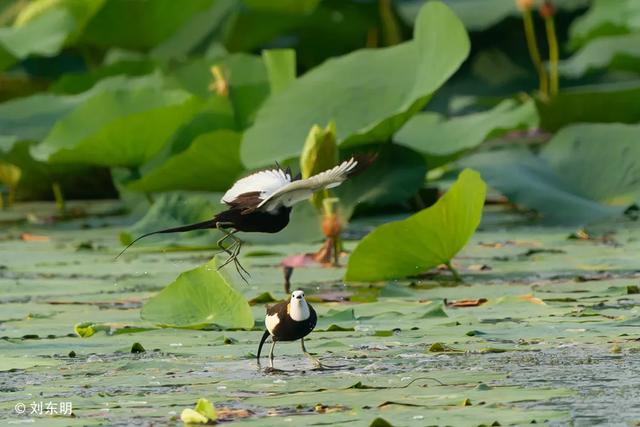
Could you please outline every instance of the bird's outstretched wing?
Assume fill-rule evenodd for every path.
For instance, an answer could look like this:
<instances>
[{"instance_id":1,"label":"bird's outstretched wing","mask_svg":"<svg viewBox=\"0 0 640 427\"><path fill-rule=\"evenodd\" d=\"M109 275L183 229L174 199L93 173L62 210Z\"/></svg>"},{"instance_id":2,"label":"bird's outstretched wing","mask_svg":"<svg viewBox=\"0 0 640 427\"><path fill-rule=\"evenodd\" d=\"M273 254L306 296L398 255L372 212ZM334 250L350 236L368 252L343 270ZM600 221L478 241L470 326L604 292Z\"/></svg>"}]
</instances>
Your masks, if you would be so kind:
<instances>
[{"instance_id":1,"label":"bird's outstretched wing","mask_svg":"<svg viewBox=\"0 0 640 427\"><path fill-rule=\"evenodd\" d=\"M290 170L285 171L279 167L275 169L264 170L256 172L237 181L222 197L221 202L233 207L239 204L246 208L247 200L249 196L258 202L262 201L279 189L291 183L292 180Z\"/></svg>"},{"instance_id":2,"label":"bird's outstretched wing","mask_svg":"<svg viewBox=\"0 0 640 427\"><path fill-rule=\"evenodd\" d=\"M258 204L257 208L269 211L276 209L281 205L289 207L300 201L305 200L315 192L324 189L332 188L338 186L357 171L360 160L354 157L329 170L325 171L306 179L291 182L277 189L267 196Z\"/></svg>"}]
</instances>

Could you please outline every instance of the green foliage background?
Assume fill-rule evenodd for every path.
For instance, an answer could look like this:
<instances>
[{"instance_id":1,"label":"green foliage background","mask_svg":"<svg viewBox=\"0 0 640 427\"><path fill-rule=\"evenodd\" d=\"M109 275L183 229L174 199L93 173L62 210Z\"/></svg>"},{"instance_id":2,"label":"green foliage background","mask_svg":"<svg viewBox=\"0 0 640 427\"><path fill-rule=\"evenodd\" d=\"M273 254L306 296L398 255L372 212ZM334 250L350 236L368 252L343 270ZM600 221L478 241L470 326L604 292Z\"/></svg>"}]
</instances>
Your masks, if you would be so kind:
<instances>
[{"instance_id":1,"label":"green foliage background","mask_svg":"<svg viewBox=\"0 0 640 427\"><path fill-rule=\"evenodd\" d=\"M53 198L52 183L68 198L103 198L119 196L136 203L163 198L175 191L222 191L249 170L279 162L296 166L310 128L335 123L340 158L359 151L398 153L382 157L383 166L365 182L348 183L339 191L352 195L377 183L390 191L358 198L358 208L344 203L345 216L368 214L377 210L412 211L435 202L420 196L429 185L444 188L464 165L477 167L491 186L521 208L534 212L543 222L581 224L619 215L637 201L640 166L627 150L636 151L634 124L640 121L640 48L640 10L633 0L569 0L558 2L554 19L560 47L560 92L554 96L537 91L537 75L529 60L520 14L515 1L499 0L395 1L302 0L298 1L204 0L181 2L166 0L5 0L0 8L0 160L22 169L20 182L2 181L19 200ZM606 151L606 165L598 169L598 189L593 189L580 171ZM546 62L549 43L535 2L532 10L540 54ZM310 230L301 240L318 238L317 227L307 227L301 214L297 225ZM430 179L415 179L416 164L422 164ZM603 146L613 141L615 155Z\"/></svg>"}]
</instances>

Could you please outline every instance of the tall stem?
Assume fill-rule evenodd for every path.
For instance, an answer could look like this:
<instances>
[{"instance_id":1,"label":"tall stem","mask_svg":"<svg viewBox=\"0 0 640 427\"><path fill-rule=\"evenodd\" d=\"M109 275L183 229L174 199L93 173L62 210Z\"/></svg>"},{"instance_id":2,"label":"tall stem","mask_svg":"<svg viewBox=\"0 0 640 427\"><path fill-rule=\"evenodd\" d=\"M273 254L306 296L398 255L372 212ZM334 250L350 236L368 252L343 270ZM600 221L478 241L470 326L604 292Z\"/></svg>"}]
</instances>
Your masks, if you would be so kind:
<instances>
[{"instance_id":1,"label":"tall stem","mask_svg":"<svg viewBox=\"0 0 640 427\"><path fill-rule=\"evenodd\" d=\"M391 0L379 0L379 10L382 26L384 40L385 46L390 46L398 44L402 41L402 37L400 28L394 14Z\"/></svg>"},{"instance_id":2,"label":"tall stem","mask_svg":"<svg viewBox=\"0 0 640 427\"><path fill-rule=\"evenodd\" d=\"M340 255L342 251L342 244L340 235L338 235L334 237L333 242L333 263L336 267L337 266L339 265L339 261Z\"/></svg>"},{"instance_id":3,"label":"tall stem","mask_svg":"<svg viewBox=\"0 0 640 427\"><path fill-rule=\"evenodd\" d=\"M544 17L549 49L550 71L550 95L553 96L557 95L559 91L559 75L558 71L559 53L558 43L555 28L554 20L552 16Z\"/></svg>"},{"instance_id":4,"label":"tall stem","mask_svg":"<svg viewBox=\"0 0 640 427\"><path fill-rule=\"evenodd\" d=\"M14 204L16 196L16 187L14 186L9 186L8 190L7 203L7 207L11 207Z\"/></svg>"},{"instance_id":5,"label":"tall stem","mask_svg":"<svg viewBox=\"0 0 640 427\"><path fill-rule=\"evenodd\" d=\"M53 182L52 184L52 188L56 204L57 207L60 214L64 214L65 212L65 202L60 184L57 182Z\"/></svg>"},{"instance_id":6,"label":"tall stem","mask_svg":"<svg viewBox=\"0 0 640 427\"><path fill-rule=\"evenodd\" d=\"M548 81L547 74L541 59L536 39L534 26L531 11L527 9L528 10L523 10L523 20L527 45L532 62L539 76L539 88L541 93L548 96L549 95L548 88Z\"/></svg>"},{"instance_id":7,"label":"tall stem","mask_svg":"<svg viewBox=\"0 0 640 427\"><path fill-rule=\"evenodd\" d=\"M456 282L461 282L462 280L461 276L459 274L456 269L452 266L451 262L450 261L445 264L452 274L453 277Z\"/></svg>"}]
</instances>

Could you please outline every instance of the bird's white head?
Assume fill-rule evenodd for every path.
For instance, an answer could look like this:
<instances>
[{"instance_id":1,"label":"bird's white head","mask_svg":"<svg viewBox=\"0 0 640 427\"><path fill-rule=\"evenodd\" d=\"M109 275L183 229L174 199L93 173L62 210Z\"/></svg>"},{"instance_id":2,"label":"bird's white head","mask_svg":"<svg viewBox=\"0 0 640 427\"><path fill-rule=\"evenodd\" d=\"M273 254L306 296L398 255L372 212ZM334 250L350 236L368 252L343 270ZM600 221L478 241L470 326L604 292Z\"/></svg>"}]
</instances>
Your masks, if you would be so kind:
<instances>
[{"instance_id":1,"label":"bird's white head","mask_svg":"<svg viewBox=\"0 0 640 427\"><path fill-rule=\"evenodd\" d=\"M292 292L291 297L289 304L289 314L292 319L296 321L303 321L308 319L310 315L309 307L304 297L304 292L301 290L296 290Z\"/></svg>"}]
</instances>

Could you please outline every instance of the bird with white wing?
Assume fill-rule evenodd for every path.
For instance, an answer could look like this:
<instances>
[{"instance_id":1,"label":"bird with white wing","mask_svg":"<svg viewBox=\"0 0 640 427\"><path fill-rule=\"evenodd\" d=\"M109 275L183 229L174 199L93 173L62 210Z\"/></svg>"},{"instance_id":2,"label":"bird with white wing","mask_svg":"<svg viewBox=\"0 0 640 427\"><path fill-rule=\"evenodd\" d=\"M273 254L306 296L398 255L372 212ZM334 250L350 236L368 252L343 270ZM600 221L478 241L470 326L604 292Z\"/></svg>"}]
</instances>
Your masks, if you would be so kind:
<instances>
[{"instance_id":1,"label":"bird with white wing","mask_svg":"<svg viewBox=\"0 0 640 427\"><path fill-rule=\"evenodd\" d=\"M246 281L243 273L249 275L237 259L243 242L234 234L241 232L277 233L288 225L293 205L310 197L314 192L339 186L344 181L366 168L375 160L375 156L362 155L352 157L333 168L317 174L306 179L300 179L300 176L293 177L289 168L285 170L278 165L274 168L256 172L238 180L224 195L220 201L229 207L207 221L150 232L139 237L129 244L118 256L139 240L155 234L184 232L201 229L219 229L224 235L217 243L218 247L229 256L218 268L222 268L233 261L240 276ZM232 245L224 246L227 239L233 240Z\"/></svg>"}]
</instances>

